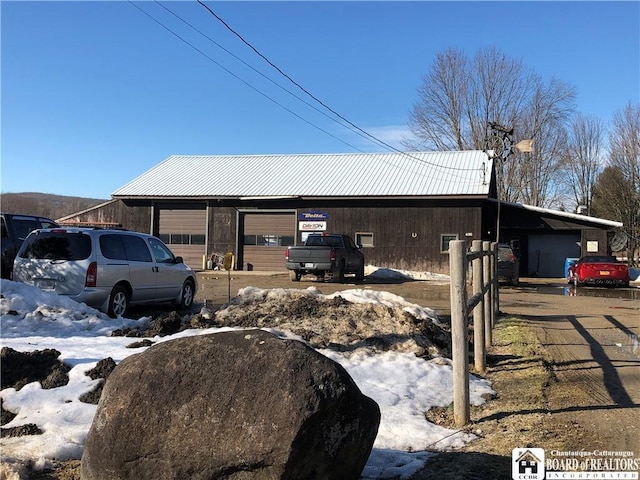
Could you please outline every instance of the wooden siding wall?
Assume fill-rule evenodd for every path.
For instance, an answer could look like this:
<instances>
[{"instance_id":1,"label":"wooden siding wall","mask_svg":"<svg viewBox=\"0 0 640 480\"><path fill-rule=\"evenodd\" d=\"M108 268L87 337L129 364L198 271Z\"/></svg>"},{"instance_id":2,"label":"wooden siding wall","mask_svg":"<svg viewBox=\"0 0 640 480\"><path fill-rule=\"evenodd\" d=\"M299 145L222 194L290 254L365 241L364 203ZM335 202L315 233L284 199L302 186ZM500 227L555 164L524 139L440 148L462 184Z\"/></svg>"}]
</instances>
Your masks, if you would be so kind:
<instances>
[{"instance_id":1,"label":"wooden siding wall","mask_svg":"<svg viewBox=\"0 0 640 480\"><path fill-rule=\"evenodd\" d=\"M120 200L113 201L80 213L68 219L68 223L76 222L79 224L116 224L120 227L132 231L144 233L151 233L151 207L147 206L133 207L128 206Z\"/></svg>"},{"instance_id":2,"label":"wooden siding wall","mask_svg":"<svg viewBox=\"0 0 640 480\"><path fill-rule=\"evenodd\" d=\"M227 207L209 206L209 213L207 254L209 258L213 253L220 253L224 254L230 252L234 254L237 258L238 252L236 248L237 228L237 210L232 207Z\"/></svg>"},{"instance_id":3,"label":"wooden siding wall","mask_svg":"<svg viewBox=\"0 0 640 480\"><path fill-rule=\"evenodd\" d=\"M610 255L611 253L608 247L608 243L607 232L604 230L582 230L581 249L582 255ZM587 246L587 242L594 242L598 242L598 252L588 252Z\"/></svg>"},{"instance_id":4,"label":"wooden siding wall","mask_svg":"<svg viewBox=\"0 0 640 480\"><path fill-rule=\"evenodd\" d=\"M328 213L327 230L333 233L346 233L355 238L356 232L363 233L369 232L373 234L373 247L363 248L366 263L374 266L416 271L427 271L437 273L449 273L449 257L447 253L441 253L440 244L442 234L457 234L459 239L481 239L482 207L439 207L355 208L351 207L337 208L326 208L315 206L304 210L313 211L322 211ZM300 233L296 242L301 242Z\"/></svg>"}]
</instances>

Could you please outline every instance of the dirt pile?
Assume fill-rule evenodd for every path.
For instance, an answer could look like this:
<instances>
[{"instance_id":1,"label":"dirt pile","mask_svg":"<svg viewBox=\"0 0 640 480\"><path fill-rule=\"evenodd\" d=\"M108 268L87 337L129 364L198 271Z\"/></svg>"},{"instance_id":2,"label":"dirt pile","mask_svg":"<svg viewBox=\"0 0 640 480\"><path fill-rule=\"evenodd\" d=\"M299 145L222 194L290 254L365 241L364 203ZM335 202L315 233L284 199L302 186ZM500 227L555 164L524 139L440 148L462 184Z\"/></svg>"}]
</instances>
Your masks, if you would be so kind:
<instances>
[{"instance_id":1,"label":"dirt pile","mask_svg":"<svg viewBox=\"0 0 640 480\"><path fill-rule=\"evenodd\" d=\"M186 329L218 327L260 328L297 335L315 348L327 348L342 352L349 352L363 348L375 351L396 351L411 352L421 357L430 358L442 356L450 358L450 333L438 320L435 312L430 312L430 316L418 316L407 309L387 306L380 302L368 303L354 303L340 296L325 296L313 288L304 290L294 289L263 289L249 287L240 290L237 296L216 312L204 306L198 314L180 314L176 312L155 311L141 328L130 328L114 331L111 335L141 338L146 338L145 343L134 343L128 347L135 348L152 344L149 337L170 335Z\"/></svg>"},{"instance_id":2,"label":"dirt pile","mask_svg":"<svg viewBox=\"0 0 640 480\"><path fill-rule=\"evenodd\" d=\"M270 295L268 290L243 291L225 308L215 313L213 319L216 326L239 327L248 328L253 327L271 329L282 332L290 332L302 338L315 348L327 348L342 352L349 352L363 348L375 351L397 351L412 352L419 356L429 358L440 356L450 357L450 336L444 327L429 318L418 318L411 313L400 308L389 307L378 303L353 303L340 296L330 297L319 296L313 290L291 290L287 292L287 300L283 301L281 295ZM211 314L203 310L199 316L205 318Z\"/></svg>"}]
</instances>

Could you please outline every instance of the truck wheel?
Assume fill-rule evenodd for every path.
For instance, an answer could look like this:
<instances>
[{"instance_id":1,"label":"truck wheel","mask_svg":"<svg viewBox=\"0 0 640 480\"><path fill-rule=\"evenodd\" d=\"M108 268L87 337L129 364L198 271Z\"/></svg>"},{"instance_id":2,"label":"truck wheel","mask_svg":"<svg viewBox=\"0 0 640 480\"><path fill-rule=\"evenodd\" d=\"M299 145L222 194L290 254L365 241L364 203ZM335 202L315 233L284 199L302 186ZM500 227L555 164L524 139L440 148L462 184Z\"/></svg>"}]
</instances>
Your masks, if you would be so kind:
<instances>
[{"instance_id":1,"label":"truck wheel","mask_svg":"<svg viewBox=\"0 0 640 480\"><path fill-rule=\"evenodd\" d=\"M356 277L355 277L357 281L363 281L365 276L364 269L364 263L362 263L358 268L358 269L356 273Z\"/></svg>"},{"instance_id":2,"label":"truck wheel","mask_svg":"<svg viewBox=\"0 0 640 480\"><path fill-rule=\"evenodd\" d=\"M340 283L344 283L345 266L343 262L342 261L332 273L333 275L333 281L336 282Z\"/></svg>"},{"instance_id":3,"label":"truck wheel","mask_svg":"<svg viewBox=\"0 0 640 480\"><path fill-rule=\"evenodd\" d=\"M289 272L290 280L294 282L299 282L302 276L300 272L294 270L290 270Z\"/></svg>"}]
</instances>

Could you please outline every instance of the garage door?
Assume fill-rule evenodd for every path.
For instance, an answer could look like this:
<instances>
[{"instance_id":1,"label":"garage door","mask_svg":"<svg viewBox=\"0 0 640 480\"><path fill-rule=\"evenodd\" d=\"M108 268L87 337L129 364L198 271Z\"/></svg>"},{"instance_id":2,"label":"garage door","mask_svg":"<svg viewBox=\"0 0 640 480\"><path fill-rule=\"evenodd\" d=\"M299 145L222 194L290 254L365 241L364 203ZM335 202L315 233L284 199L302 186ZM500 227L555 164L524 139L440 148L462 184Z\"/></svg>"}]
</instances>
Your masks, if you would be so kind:
<instances>
[{"instance_id":1,"label":"garage door","mask_svg":"<svg viewBox=\"0 0 640 480\"><path fill-rule=\"evenodd\" d=\"M182 256L185 263L195 270L202 270L203 257L206 253L206 210L183 210L161 209L159 216L159 237L166 243L176 256Z\"/></svg>"},{"instance_id":2,"label":"garage door","mask_svg":"<svg viewBox=\"0 0 640 480\"><path fill-rule=\"evenodd\" d=\"M566 235L550 234L529 235L528 257L529 275L550 278L559 278L564 276L565 258L576 258L580 256L580 233Z\"/></svg>"},{"instance_id":3,"label":"garage door","mask_svg":"<svg viewBox=\"0 0 640 480\"><path fill-rule=\"evenodd\" d=\"M243 223L244 234L242 239L243 259L242 269L260 271L286 271L284 256L287 247L294 245L295 233L295 213L258 213L244 214Z\"/></svg>"}]
</instances>

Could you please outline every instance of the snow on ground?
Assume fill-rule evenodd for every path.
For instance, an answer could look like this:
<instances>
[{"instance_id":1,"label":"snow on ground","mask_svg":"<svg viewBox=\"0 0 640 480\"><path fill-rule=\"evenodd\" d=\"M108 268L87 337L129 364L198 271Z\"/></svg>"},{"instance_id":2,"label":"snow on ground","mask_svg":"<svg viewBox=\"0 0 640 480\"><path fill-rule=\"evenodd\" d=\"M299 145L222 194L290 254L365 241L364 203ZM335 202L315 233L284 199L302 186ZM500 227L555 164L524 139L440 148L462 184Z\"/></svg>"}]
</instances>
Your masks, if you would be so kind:
<instances>
[{"instance_id":1,"label":"snow on ground","mask_svg":"<svg viewBox=\"0 0 640 480\"><path fill-rule=\"evenodd\" d=\"M416 272L387 268L382 268L371 265L367 265L365 268L365 274L368 279L385 280L405 279L414 280L427 280L433 283L436 282L440 282L443 284L447 284L450 280L450 276L443 274L428 272Z\"/></svg>"},{"instance_id":2,"label":"snow on ground","mask_svg":"<svg viewBox=\"0 0 640 480\"><path fill-rule=\"evenodd\" d=\"M2 279L0 305L1 345L23 352L52 348L61 352L60 359L72 367L68 385L44 391L38 382L30 383L18 391L11 387L0 391L4 408L18 414L5 428L35 422L44 434L0 439L3 461L12 458L44 468L51 459L77 459L81 457L85 440L97 407L79 401L80 396L92 390L100 380L92 380L84 373L102 359L112 357L116 363L141 349L127 349L132 338L108 336L113 329L138 325L149 320L112 319L92 308L38 289ZM442 358L427 361L406 352L356 352L346 355L327 349L319 349L321 353L343 365L364 394L374 399L380 406L382 418L374 449L362 475L367 479L407 478L423 466L428 455L425 449L447 449L459 447L474 438L468 434L434 425L426 421L424 412L432 407L452 404L452 362ZM347 290L339 294L351 302L393 304L399 308L409 308L419 318L433 318L433 311L406 302L400 297L390 294L371 295L371 291ZM471 404L478 405L484 402L482 394L493 393L487 381L471 376ZM179 337L227 331L228 327L184 331L174 335L151 339L157 342ZM288 290L270 291L269 295L287 295Z\"/></svg>"}]
</instances>

